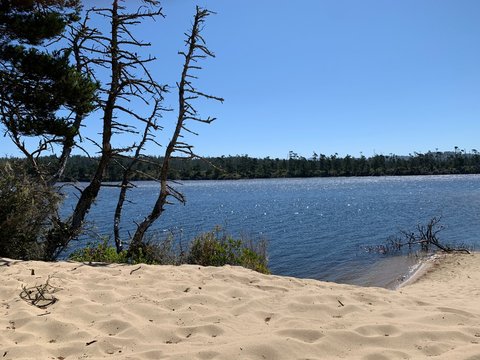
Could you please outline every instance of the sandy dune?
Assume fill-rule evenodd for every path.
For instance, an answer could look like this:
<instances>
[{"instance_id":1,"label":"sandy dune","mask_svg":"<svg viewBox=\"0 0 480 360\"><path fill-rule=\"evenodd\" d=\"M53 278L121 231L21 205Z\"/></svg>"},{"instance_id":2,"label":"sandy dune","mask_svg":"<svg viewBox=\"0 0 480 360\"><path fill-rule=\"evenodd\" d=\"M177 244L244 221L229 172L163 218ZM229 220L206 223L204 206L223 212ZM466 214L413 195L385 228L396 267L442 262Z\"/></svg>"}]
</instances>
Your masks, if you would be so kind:
<instances>
[{"instance_id":1,"label":"sandy dune","mask_svg":"<svg viewBox=\"0 0 480 360\"><path fill-rule=\"evenodd\" d=\"M480 255L450 255L417 282L395 291L376 288L366 288L275 276L267 276L237 267L205 268L194 266L154 266L90 265L63 262L51 263L0 260L0 359L299 359L480 359ZM58 301L42 310L21 299L22 286L28 288L45 283L49 277L50 290ZM34 296L36 292L30 289L23 296Z\"/></svg>"}]
</instances>

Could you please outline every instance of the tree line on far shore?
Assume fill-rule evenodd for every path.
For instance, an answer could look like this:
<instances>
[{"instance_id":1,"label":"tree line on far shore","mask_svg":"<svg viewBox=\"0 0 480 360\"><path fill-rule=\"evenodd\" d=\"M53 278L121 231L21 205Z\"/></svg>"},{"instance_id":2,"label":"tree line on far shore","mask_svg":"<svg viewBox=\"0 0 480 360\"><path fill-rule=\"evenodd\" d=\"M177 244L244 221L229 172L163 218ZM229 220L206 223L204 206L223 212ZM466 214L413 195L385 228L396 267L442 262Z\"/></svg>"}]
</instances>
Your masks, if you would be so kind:
<instances>
[{"instance_id":1,"label":"tree line on far shore","mask_svg":"<svg viewBox=\"0 0 480 360\"><path fill-rule=\"evenodd\" d=\"M475 149L470 152L456 150L451 152L439 152L415 153L407 156L389 155L381 155L353 157L349 155L341 157L336 154L329 156L314 153L311 157L307 158L290 151L288 159L270 158L256 158L245 155L213 157L202 159L172 159L169 178L179 180L210 180L233 179L308 177L365 176L435 175L448 174L475 174L480 173L480 154ZM64 181L89 181L97 166L99 159L83 156L72 156L65 170ZM150 180L158 178L158 173L161 169L163 158L151 156L145 158L137 163L131 176L131 180ZM118 181L122 179L123 170L129 161L119 158L107 168L105 175L105 181ZM47 167L49 162L55 163L54 159L46 156L42 161ZM0 159L0 163L6 162L6 158Z\"/></svg>"}]
</instances>

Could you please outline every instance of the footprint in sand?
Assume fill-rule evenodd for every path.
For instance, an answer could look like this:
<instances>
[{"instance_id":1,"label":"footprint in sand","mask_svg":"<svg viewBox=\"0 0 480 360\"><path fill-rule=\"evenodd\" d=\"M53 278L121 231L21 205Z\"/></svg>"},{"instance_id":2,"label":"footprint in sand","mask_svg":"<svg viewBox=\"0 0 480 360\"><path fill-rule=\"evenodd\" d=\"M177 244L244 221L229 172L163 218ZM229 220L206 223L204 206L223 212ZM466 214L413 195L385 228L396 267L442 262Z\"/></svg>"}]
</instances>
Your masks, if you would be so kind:
<instances>
[{"instance_id":1,"label":"footprint in sand","mask_svg":"<svg viewBox=\"0 0 480 360\"><path fill-rule=\"evenodd\" d=\"M289 329L285 330L281 330L275 333L281 336L286 337L292 338L306 343L313 343L315 342L324 336L322 333L316 330L306 329Z\"/></svg>"}]
</instances>

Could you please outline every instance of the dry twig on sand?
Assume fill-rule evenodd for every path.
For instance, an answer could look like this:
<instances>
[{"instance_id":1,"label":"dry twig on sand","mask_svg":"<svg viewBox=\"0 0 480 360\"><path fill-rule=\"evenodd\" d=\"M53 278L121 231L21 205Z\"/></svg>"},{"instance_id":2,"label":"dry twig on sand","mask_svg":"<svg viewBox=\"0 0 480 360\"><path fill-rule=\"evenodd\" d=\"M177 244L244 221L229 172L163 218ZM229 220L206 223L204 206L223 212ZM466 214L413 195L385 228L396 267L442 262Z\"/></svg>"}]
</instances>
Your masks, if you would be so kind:
<instances>
[{"instance_id":1,"label":"dry twig on sand","mask_svg":"<svg viewBox=\"0 0 480 360\"><path fill-rule=\"evenodd\" d=\"M20 294L21 298L32 305L37 307L43 309L57 302L58 300L53 294L61 289L51 285L50 282L51 276L49 276L44 284L32 286L28 288L22 285L22 290Z\"/></svg>"}]
</instances>

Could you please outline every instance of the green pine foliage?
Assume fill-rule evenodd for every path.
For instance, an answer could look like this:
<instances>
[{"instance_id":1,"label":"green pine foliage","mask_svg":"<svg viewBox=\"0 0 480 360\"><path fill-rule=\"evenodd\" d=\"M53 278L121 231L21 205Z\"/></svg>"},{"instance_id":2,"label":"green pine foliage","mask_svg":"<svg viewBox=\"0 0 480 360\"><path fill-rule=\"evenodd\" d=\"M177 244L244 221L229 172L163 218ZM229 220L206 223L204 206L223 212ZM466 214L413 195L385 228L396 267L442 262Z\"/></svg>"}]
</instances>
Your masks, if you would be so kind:
<instances>
[{"instance_id":1,"label":"green pine foliage","mask_svg":"<svg viewBox=\"0 0 480 360\"><path fill-rule=\"evenodd\" d=\"M35 162L36 155L50 146L58 145L72 146L78 133L78 125L81 119L95 108L98 84L90 79L88 75L80 73L70 62L70 50L51 50L49 44L61 39L66 27L79 19L80 0L6 0L0 2L0 125L25 153L23 137L39 136L44 142L30 157L30 165ZM66 245L62 235L68 229L57 216L59 197L54 187L47 184L45 176L47 167L35 166L35 170L30 173L25 161L18 161L18 166L11 166L5 161L0 164L2 175L0 186L0 255L15 258L53 260Z\"/></svg>"},{"instance_id":2,"label":"green pine foliage","mask_svg":"<svg viewBox=\"0 0 480 360\"><path fill-rule=\"evenodd\" d=\"M59 136L71 140L79 130L74 128L72 120L59 115L59 111L66 113L73 113L81 117L94 110L96 92L99 85L84 74L77 71L76 67L70 64L70 50L60 51L47 51L46 42L58 39L64 31L67 25L78 19L80 9L78 0L54 0L50 1L9 0L0 2L0 92L1 122L9 132L19 135L30 136Z\"/></svg>"},{"instance_id":3,"label":"green pine foliage","mask_svg":"<svg viewBox=\"0 0 480 360\"><path fill-rule=\"evenodd\" d=\"M81 0L51 0L47 1L31 0L2 0L0 3L0 33L2 38L35 45L39 45L45 41L55 38L63 32L67 24L79 19L80 6Z\"/></svg>"}]
</instances>

